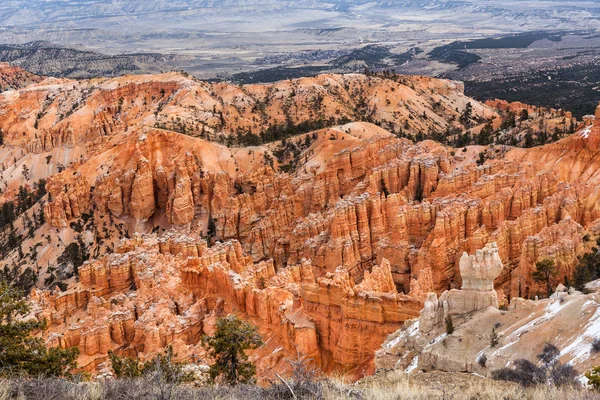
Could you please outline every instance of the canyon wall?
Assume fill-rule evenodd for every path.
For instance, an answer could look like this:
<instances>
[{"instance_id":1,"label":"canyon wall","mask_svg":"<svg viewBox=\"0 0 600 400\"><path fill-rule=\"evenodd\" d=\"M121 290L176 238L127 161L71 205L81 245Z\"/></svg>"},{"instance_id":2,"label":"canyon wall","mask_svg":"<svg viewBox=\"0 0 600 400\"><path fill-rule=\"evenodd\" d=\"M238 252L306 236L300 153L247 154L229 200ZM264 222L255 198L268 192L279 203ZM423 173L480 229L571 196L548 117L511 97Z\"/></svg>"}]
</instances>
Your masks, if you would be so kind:
<instances>
[{"instance_id":1,"label":"canyon wall","mask_svg":"<svg viewBox=\"0 0 600 400\"><path fill-rule=\"evenodd\" d=\"M265 85L208 84L177 73L80 81L48 78L0 95L0 124L5 144L0 146L2 202L22 201L27 191L41 184L40 199L18 215L11 227L20 239L19 246L0 246L4 256L0 270L18 274L32 271L37 316L51 321L47 342L64 347L77 346L82 350L81 365L96 372L110 349L146 359L170 344L182 358L206 357L198 341L203 334L212 334L217 318L234 312L256 324L268 344L253 354L262 375L283 367L284 359L301 351L327 372L342 369L355 377L373 370L373 353L388 335L419 314L424 304L442 315L506 303L510 299L544 294L544 285L532 279L535 263L549 257L557 261L559 281L568 276L598 228L600 116L568 137L540 147L523 149L500 145L453 148L428 140L416 143L402 136L416 137L417 133L465 131L475 135L489 123L500 126L507 111L530 110L531 124L570 117L560 110L544 110L500 102L481 104L465 96L460 84L431 78L401 77L394 80L360 75L325 75ZM474 272L482 256L495 267L483 277ZM472 103L468 122L462 116ZM492 280L498 295L488 290Z\"/></svg>"},{"instance_id":2,"label":"canyon wall","mask_svg":"<svg viewBox=\"0 0 600 400\"><path fill-rule=\"evenodd\" d=\"M397 330L405 320L415 317L423 304L397 292L387 259L367 272L361 284L357 285L343 268L326 277L315 279L312 266L306 260L301 264L276 272L272 261L254 263L250 256L245 256L239 241L230 241L208 248L205 241L170 233L159 238L155 236L139 236L121 243L115 253L84 264L79 270L79 282L62 291L46 292L35 290L31 296L37 318L49 320L49 329L45 334L50 344L66 348L76 346L81 350L80 365L92 372L107 360L107 351L115 351L147 360L170 345L181 360L208 357L200 342L202 334L213 334L216 318L235 313L254 322L269 345L257 351L253 358L265 376L286 366L284 358L302 354L326 371L342 368L359 373L372 369L373 352L390 332Z\"/></svg>"}]
</instances>

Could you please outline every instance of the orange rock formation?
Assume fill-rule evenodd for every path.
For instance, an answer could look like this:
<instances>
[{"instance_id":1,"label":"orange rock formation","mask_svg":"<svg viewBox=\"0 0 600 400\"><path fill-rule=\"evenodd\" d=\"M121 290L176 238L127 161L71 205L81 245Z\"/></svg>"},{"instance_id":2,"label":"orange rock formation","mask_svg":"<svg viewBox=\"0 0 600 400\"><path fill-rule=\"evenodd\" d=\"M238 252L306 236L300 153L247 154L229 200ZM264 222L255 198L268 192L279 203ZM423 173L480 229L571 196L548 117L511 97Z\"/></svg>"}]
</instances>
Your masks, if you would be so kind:
<instances>
[{"instance_id":1,"label":"orange rock formation","mask_svg":"<svg viewBox=\"0 0 600 400\"><path fill-rule=\"evenodd\" d=\"M234 312L249 318L258 325L268 345L253 356L264 375L275 367L284 368L283 356L297 351L311 358L326 371L339 367L352 368L359 372L372 367L373 350L385 339L386 335L398 329L404 321L417 315L422 303L397 293L387 259L365 274L365 279L357 286L344 268L315 280L309 261L277 272L272 261L253 262L244 252L239 242L231 241L208 248L205 241L168 233L160 238L149 236L122 241L115 253L86 264L79 269L79 283L62 292L58 289L52 293L36 290L32 295L38 318L50 321L49 342L60 347L78 346L82 350L81 365L92 371L106 359L107 352L113 350L147 359L170 344L182 358L206 357L200 342L201 334L212 334L215 318ZM281 346L286 351L273 350Z\"/></svg>"},{"instance_id":2,"label":"orange rock formation","mask_svg":"<svg viewBox=\"0 0 600 400\"><path fill-rule=\"evenodd\" d=\"M427 78L402 77L397 81L359 75L326 75L264 85L209 84L178 74L80 81L48 79L17 91L0 93L0 124L6 145L0 147L2 200L13 200L21 187L46 179L47 195L16 221L15 228L22 236L22 258L16 248L7 253L0 268L35 271L38 287L61 282L65 291L34 291L37 315L52 322L48 340L55 345L81 347L81 363L93 372L105 360L108 349L147 358L171 343L180 357L204 356L199 336L212 333L217 317L234 311L257 324L268 344L253 354L263 375L283 365L282 359L299 351L311 356L326 372L340 367L357 376L372 370L373 351L406 320L417 316L429 293L461 288L460 259L464 252L472 254L495 241L497 256L505 266L494 282L508 297L529 297L544 289L530 278L535 262L548 256L557 259L562 276L569 273L584 248L582 236L600 217L598 180L600 121L556 143L530 149L472 146L456 150L428 140L416 144L397 137L403 132L455 129L481 130L481 119L500 117L495 110L466 97L458 83ZM72 242L89 250L90 260L75 272L64 259ZM459 118L469 101L473 106L474 120L464 127ZM476 162L482 150L496 156L479 166ZM27 219L38 221L42 214L45 220L29 234Z\"/></svg>"}]
</instances>

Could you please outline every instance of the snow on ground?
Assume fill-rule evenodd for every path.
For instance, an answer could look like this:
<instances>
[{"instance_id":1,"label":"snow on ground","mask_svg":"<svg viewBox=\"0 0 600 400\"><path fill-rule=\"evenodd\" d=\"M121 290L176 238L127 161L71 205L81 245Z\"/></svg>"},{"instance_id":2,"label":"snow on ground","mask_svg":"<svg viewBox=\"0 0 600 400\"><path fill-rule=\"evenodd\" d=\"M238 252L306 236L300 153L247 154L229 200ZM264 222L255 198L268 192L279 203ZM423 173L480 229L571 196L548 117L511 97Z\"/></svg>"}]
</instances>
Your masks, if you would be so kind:
<instances>
[{"instance_id":1,"label":"snow on ground","mask_svg":"<svg viewBox=\"0 0 600 400\"><path fill-rule=\"evenodd\" d=\"M395 338L389 342L385 344L385 347L388 348L393 348L397 345L399 344L403 337L403 335L399 335L399 336Z\"/></svg>"},{"instance_id":2,"label":"snow on ground","mask_svg":"<svg viewBox=\"0 0 600 400\"><path fill-rule=\"evenodd\" d=\"M384 347L389 348L393 348L401 342L401 340L407 337L414 337L419 331L419 322L417 319L417 321L405 330L404 330L396 337L390 341L385 344Z\"/></svg>"},{"instance_id":3,"label":"snow on ground","mask_svg":"<svg viewBox=\"0 0 600 400\"><path fill-rule=\"evenodd\" d=\"M561 350L561 356L568 354L570 356L571 362L576 361L582 361L587 359L590 357L591 343L595 338L600 338L600 308L596 308L595 313L590 318L583 332L578 334L573 342ZM589 307L597 306L598 305L591 301L587 301L582 307L582 311Z\"/></svg>"},{"instance_id":4,"label":"snow on ground","mask_svg":"<svg viewBox=\"0 0 600 400\"><path fill-rule=\"evenodd\" d=\"M416 356L415 356L411 362L411 364L405 369L405 373L410 373L417 369L418 365L418 359L419 359L418 355Z\"/></svg>"},{"instance_id":5,"label":"snow on ground","mask_svg":"<svg viewBox=\"0 0 600 400\"><path fill-rule=\"evenodd\" d=\"M523 334L527 332L537 325L545 322L553 318L567 303L565 302L561 303L560 299L555 299L548 304L545 309L545 313L536 318L533 319L510 334L513 340L511 340L505 345L499 348L493 352L494 355L501 354L505 350L510 347L514 345L518 342L518 338ZM534 315L532 314L530 317Z\"/></svg>"},{"instance_id":6,"label":"snow on ground","mask_svg":"<svg viewBox=\"0 0 600 400\"><path fill-rule=\"evenodd\" d=\"M447 333L443 333L443 334L437 337L424 348L426 349L435 345L440 342L449 335Z\"/></svg>"}]
</instances>

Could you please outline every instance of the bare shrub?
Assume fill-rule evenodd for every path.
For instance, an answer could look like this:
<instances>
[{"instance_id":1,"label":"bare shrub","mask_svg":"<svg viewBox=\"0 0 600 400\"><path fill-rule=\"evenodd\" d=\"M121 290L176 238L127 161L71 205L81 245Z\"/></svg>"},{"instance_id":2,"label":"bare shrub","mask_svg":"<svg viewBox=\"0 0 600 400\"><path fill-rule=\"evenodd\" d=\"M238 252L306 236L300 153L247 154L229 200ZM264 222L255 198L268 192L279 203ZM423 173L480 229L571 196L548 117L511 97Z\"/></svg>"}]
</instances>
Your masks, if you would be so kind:
<instances>
[{"instance_id":1,"label":"bare shrub","mask_svg":"<svg viewBox=\"0 0 600 400\"><path fill-rule=\"evenodd\" d=\"M80 383L63 379L43 378L36 378L34 379L14 379L7 382L9 396L6 398L13 399L19 399L52 400L58 399L65 400L98 400L103 398L103 394L99 383Z\"/></svg>"},{"instance_id":2,"label":"bare shrub","mask_svg":"<svg viewBox=\"0 0 600 400\"><path fill-rule=\"evenodd\" d=\"M592 342L591 347L592 345L592 352L596 353L600 352L600 338L595 338Z\"/></svg>"},{"instance_id":3,"label":"bare shrub","mask_svg":"<svg viewBox=\"0 0 600 400\"><path fill-rule=\"evenodd\" d=\"M549 383L558 387L567 386L578 387L577 377L578 373L573 366L568 364L564 365L559 362L560 351L554 344L546 343L541 354L540 353L537 357L543 365L539 367L527 360L523 359L516 360L514 369L504 368L492 372L492 379L511 381L518 383L524 386L530 386Z\"/></svg>"},{"instance_id":4,"label":"bare shrub","mask_svg":"<svg viewBox=\"0 0 600 400\"><path fill-rule=\"evenodd\" d=\"M550 343L546 343L543 348L542 353L536 357L543 363L546 368L550 368L554 366L558 362L558 358L560 355L560 350L554 345Z\"/></svg>"},{"instance_id":5,"label":"bare shrub","mask_svg":"<svg viewBox=\"0 0 600 400\"><path fill-rule=\"evenodd\" d=\"M297 359L285 359L290 366L291 370L290 376L287 380L279 375L276 375L279 381L271 381L271 387L269 391L277 390L282 391L275 397L283 399L302 398L302 399L323 398L323 386L324 382L321 381L322 372L314 366L314 360L310 359L305 355L301 354L297 349Z\"/></svg>"},{"instance_id":6,"label":"bare shrub","mask_svg":"<svg viewBox=\"0 0 600 400\"><path fill-rule=\"evenodd\" d=\"M524 359L519 359L514 362L514 369L506 368L502 368L492 372L492 378L498 380L502 380L514 382L526 387L544 383L546 382L546 375L545 371L528 360Z\"/></svg>"},{"instance_id":7,"label":"bare shrub","mask_svg":"<svg viewBox=\"0 0 600 400\"><path fill-rule=\"evenodd\" d=\"M578 384L577 380L578 373L572 365L568 364L562 365L563 364L558 364L551 370L550 375L551 379L555 386L577 386Z\"/></svg>"},{"instance_id":8,"label":"bare shrub","mask_svg":"<svg viewBox=\"0 0 600 400\"><path fill-rule=\"evenodd\" d=\"M477 360L478 364L483 368L487 367L486 366L487 360L487 356L484 354L482 354Z\"/></svg>"},{"instance_id":9,"label":"bare shrub","mask_svg":"<svg viewBox=\"0 0 600 400\"><path fill-rule=\"evenodd\" d=\"M438 381L438 373L429 373L422 379L410 378L400 370L385 375L368 378L360 384L352 384L326 379L318 381L321 391L318 395L304 395L296 394L296 399L321 400L449 400L514 400L518 399L537 400L563 400L567 399L596 400L600 397L597 393L570 386L559 387L540 385L533 387L523 387L518 385L481 379L465 374L455 374ZM272 387L262 387L255 385L239 384L234 387L218 385L197 388L181 384L175 386L169 397L164 397L158 381L144 376L138 379L124 379L110 380L94 383L41 378L0 380L0 400L131 400L160 400L164 399L181 400L277 400L294 398L283 384ZM469 377L466 385L464 376Z\"/></svg>"}]
</instances>

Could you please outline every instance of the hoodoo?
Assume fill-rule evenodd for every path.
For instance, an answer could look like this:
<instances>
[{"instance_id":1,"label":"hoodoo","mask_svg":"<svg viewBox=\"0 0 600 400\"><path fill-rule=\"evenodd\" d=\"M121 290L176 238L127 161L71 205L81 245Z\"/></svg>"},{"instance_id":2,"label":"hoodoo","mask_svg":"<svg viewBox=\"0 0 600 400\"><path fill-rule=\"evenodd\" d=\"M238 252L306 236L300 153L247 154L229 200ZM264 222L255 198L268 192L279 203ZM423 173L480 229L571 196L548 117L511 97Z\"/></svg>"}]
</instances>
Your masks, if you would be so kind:
<instances>
[{"instance_id":1,"label":"hoodoo","mask_svg":"<svg viewBox=\"0 0 600 400\"><path fill-rule=\"evenodd\" d=\"M498 296L494 288L494 280L501 274L503 267L502 262L498 254L498 248L496 243L491 243L481 250L477 250L475 256L464 253L460 259L460 273L462 280L462 289L446 291L438 298L435 293L429 294L419 318L419 329L426 334L431 331L435 325L443 323L449 316L466 314L492 307L498 310Z\"/></svg>"},{"instance_id":2,"label":"hoodoo","mask_svg":"<svg viewBox=\"0 0 600 400\"><path fill-rule=\"evenodd\" d=\"M545 294L548 285L532 277L538 261L555 259L553 280L569 278L592 237L600 228L599 160L586 142L598 136L600 116L590 128L558 111L499 102L483 104L465 96L460 84L429 78L330 74L263 85L237 85L201 82L177 73L91 80L46 79L0 95L0 127L3 133L1 181L3 201L14 205L20 214L11 223L20 236L17 247L5 247L1 270L28 285L35 318L48 321L48 330L40 334L49 346L80 349L79 366L96 376L110 370L109 352L148 361L171 346L179 361L210 358L200 338L214 334L219 319L232 313L256 326L265 344L250 355L263 382L289 367L288 359L301 355L325 373L340 371L354 379L375 372L380 362L375 354L388 337L419 320L419 336L433 340L450 316L460 331L466 317L511 304L516 297L529 298ZM411 141L401 131L444 129L454 136L467 129L473 135L504 125L503 135L517 135L524 126L533 131L562 123L573 124L574 134L537 148L467 145L456 148L430 140ZM526 120L513 127L513 110L531 110Z\"/></svg>"}]
</instances>

